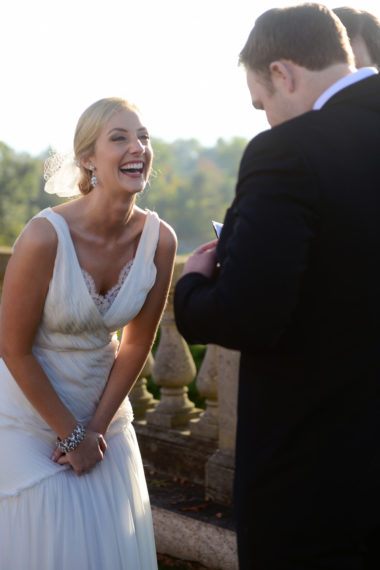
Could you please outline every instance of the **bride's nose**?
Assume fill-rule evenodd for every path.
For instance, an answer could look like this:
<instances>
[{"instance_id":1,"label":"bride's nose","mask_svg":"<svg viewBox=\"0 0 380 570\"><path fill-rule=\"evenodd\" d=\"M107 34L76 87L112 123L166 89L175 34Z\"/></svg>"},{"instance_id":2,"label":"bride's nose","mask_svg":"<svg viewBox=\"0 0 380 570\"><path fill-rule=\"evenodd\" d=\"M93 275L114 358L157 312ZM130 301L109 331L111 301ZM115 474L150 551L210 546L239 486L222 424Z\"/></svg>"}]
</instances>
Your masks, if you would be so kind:
<instances>
[{"instance_id":1,"label":"bride's nose","mask_svg":"<svg viewBox=\"0 0 380 570\"><path fill-rule=\"evenodd\" d=\"M144 153L145 151L145 147L140 139L137 136L132 138L130 142L130 147L129 149L131 154L139 155Z\"/></svg>"}]
</instances>

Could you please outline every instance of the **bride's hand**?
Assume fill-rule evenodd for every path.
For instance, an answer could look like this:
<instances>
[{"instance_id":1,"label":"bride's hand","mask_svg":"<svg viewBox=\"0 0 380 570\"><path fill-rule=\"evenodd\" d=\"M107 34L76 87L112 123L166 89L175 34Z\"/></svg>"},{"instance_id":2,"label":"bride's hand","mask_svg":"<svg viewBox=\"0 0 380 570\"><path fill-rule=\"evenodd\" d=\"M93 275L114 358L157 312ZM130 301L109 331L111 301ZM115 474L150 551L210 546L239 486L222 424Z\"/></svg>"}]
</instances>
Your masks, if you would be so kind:
<instances>
[{"instance_id":1,"label":"bride's hand","mask_svg":"<svg viewBox=\"0 0 380 570\"><path fill-rule=\"evenodd\" d=\"M61 465L70 465L78 476L88 473L95 467L97 463L101 461L107 448L107 445L103 437L100 433L87 429L85 438L74 451L64 454L58 449L52 454L52 460Z\"/></svg>"}]
</instances>

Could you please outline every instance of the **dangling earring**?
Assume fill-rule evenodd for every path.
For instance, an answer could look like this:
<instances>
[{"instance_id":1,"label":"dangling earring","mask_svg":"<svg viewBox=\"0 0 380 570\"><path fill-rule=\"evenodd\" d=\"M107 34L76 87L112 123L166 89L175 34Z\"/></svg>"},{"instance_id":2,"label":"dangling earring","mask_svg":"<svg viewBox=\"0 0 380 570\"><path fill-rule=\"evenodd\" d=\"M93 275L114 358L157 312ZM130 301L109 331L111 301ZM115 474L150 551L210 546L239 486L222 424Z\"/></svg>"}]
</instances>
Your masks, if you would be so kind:
<instances>
[{"instance_id":1,"label":"dangling earring","mask_svg":"<svg viewBox=\"0 0 380 570\"><path fill-rule=\"evenodd\" d=\"M98 183L97 176L96 178L95 172L95 168L92 164L90 167L90 169L92 174L91 179L91 183L93 187L97 187L96 186Z\"/></svg>"}]
</instances>

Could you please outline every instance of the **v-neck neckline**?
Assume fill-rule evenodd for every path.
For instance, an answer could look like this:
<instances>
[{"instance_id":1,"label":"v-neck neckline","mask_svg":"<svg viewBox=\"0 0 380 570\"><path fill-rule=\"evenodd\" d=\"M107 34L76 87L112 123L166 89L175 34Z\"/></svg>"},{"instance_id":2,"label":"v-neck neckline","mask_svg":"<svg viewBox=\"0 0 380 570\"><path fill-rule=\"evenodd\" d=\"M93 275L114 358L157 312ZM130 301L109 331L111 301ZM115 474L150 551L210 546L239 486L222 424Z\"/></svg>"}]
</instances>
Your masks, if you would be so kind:
<instances>
[{"instance_id":1,"label":"v-neck neckline","mask_svg":"<svg viewBox=\"0 0 380 570\"><path fill-rule=\"evenodd\" d=\"M81 270L89 293L101 315L104 315L116 299L117 295L130 272L134 261L134 257L124 265L120 271L117 283L110 288L105 294L96 291L95 281L92 275L86 270L81 267ZM109 305L102 311L101 307L104 305Z\"/></svg>"},{"instance_id":2,"label":"v-neck neckline","mask_svg":"<svg viewBox=\"0 0 380 570\"><path fill-rule=\"evenodd\" d=\"M99 317L104 321L106 317L120 296L127 283L130 281L130 276L134 273L134 269L137 265L136 260L137 260L143 239L148 226L148 219L150 214L149 210L146 210L146 217L144 224L136 250L131 269L126 277L113 301L104 314L101 314L87 286L83 272L82 274L83 269L80 264L79 260L70 231L70 228L65 218L60 214L56 212L50 207L46 209L52 214L56 216L63 221L63 225L67 235L70 246L72 250L75 264L80 276L80 279L89 299L90 299L91 303Z\"/></svg>"}]
</instances>

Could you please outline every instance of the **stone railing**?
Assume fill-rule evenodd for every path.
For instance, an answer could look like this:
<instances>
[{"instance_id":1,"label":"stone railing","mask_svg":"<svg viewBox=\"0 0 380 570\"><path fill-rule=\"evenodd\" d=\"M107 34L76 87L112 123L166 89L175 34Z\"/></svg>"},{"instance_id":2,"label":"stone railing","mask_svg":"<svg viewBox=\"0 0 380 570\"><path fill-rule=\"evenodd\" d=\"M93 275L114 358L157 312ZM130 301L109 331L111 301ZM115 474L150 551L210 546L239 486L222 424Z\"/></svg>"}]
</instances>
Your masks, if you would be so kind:
<instances>
[{"instance_id":1,"label":"stone railing","mask_svg":"<svg viewBox=\"0 0 380 570\"><path fill-rule=\"evenodd\" d=\"M176 328L173 311L173 293L175 285L182 271L184 260L178 257L176 264L167 306L161 322L161 335L155 358L151 357L130 395L136 416L135 425L143 457L156 469L167 473L205 486L205 494L213 500L227 504L232 503L232 490L236 424L236 413L239 353L213 345L208 346L201 366L197 375L195 365L188 347ZM197 409L189 399L187 386L196 377L196 388L206 401L206 410ZM153 381L160 386L160 402L155 401L146 388L146 377L150 373Z\"/></svg>"}]
</instances>

